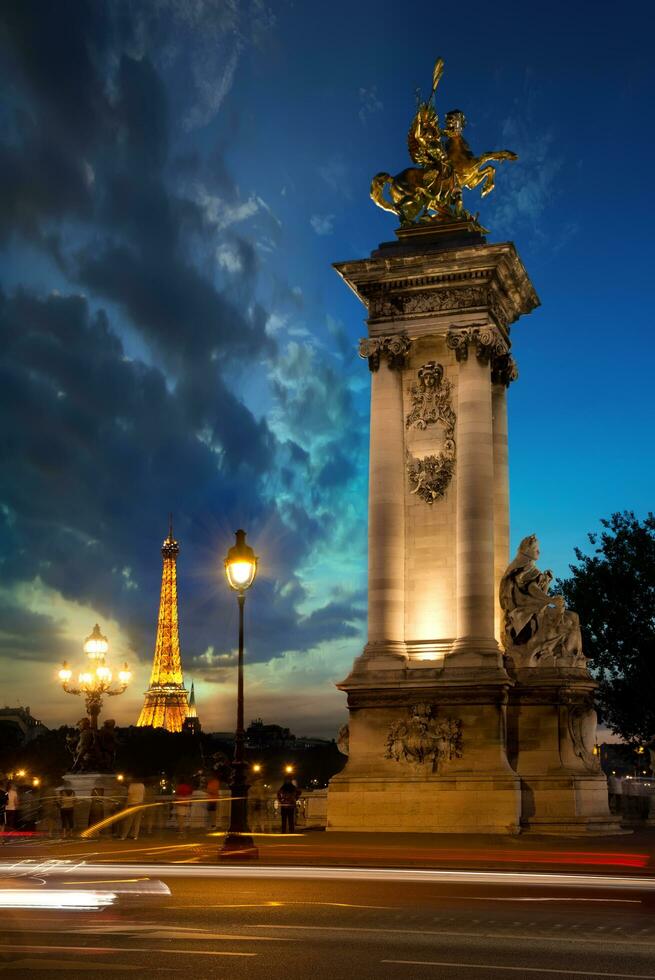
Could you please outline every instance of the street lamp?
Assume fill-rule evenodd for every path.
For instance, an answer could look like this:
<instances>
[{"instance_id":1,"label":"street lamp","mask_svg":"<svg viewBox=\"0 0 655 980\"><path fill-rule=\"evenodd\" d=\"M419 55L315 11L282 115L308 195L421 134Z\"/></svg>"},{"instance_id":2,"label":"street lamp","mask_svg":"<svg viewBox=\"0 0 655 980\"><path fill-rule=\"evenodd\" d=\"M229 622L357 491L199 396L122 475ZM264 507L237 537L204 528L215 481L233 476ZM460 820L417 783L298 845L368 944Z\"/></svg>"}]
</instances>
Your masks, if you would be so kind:
<instances>
[{"instance_id":1,"label":"street lamp","mask_svg":"<svg viewBox=\"0 0 655 980\"><path fill-rule=\"evenodd\" d=\"M118 687L112 687L112 673L105 661L109 646L107 639L100 631L97 623L90 635L85 639L83 648L89 662L87 667L78 674L78 687L69 686L73 673L67 662L63 663L58 675L64 691L74 695L84 695L87 713L92 729L96 730L104 696L115 696L124 693L131 678L131 673L126 662L118 673Z\"/></svg>"},{"instance_id":2,"label":"street lamp","mask_svg":"<svg viewBox=\"0 0 655 980\"><path fill-rule=\"evenodd\" d=\"M241 529L236 531L236 543L228 551L224 564L228 584L237 594L239 613L238 666L237 691L237 721L230 787L231 791L230 825L221 850L221 856L258 857L258 852L248 831L247 812L247 802L248 784L246 776L247 764L244 758L245 731L244 726L243 662L244 656L244 615L245 593L254 581L257 569L257 559L252 548L246 544L246 532Z\"/></svg>"}]
</instances>

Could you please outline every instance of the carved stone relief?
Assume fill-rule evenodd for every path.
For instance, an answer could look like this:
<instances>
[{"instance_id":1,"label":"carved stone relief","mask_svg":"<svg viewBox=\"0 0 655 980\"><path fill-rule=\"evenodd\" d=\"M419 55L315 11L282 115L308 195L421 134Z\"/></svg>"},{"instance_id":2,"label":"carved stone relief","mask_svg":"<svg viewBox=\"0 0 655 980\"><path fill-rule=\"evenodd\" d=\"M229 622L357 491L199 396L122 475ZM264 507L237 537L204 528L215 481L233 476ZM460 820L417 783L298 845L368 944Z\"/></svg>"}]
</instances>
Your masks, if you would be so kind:
<instances>
[{"instance_id":1,"label":"carved stone relief","mask_svg":"<svg viewBox=\"0 0 655 980\"><path fill-rule=\"evenodd\" d=\"M439 313L445 311L487 306L487 289L483 286L468 286L456 288L447 288L395 293L381 293L371 297L369 305L369 314L372 319L383 318L393 318L404 315Z\"/></svg>"},{"instance_id":2,"label":"carved stone relief","mask_svg":"<svg viewBox=\"0 0 655 980\"><path fill-rule=\"evenodd\" d=\"M579 757L589 771L598 771L600 767L600 760L594 753L597 722L597 714L591 705L582 703L568 707L568 725L569 733L575 755Z\"/></svg>"},{"instance_id":3,"label":"carved stone relief","mask_svg":"<svg viewBox=\"0 0 655 980\"><path fill-rule=\"evenodd\" d=\"M406 358L411 346L411 340L404 334L366 338L360 340L359 353L360 357L367 359L370 372L379 370L381 356L385 358L390 369L402 369L405 365Z\"/></svg>"},{"instance_id":4,"label":"carved stone relief","mask_svg":"<svg viewBox=\"0 0 655 980\"><path fill-rule=\"evenodd\" d=\"M349 724L346 723L340 727L336 741L338 751L345 756L349 756Z\"/></svg>"},{"instance_id":5,"label":"carved stone relief","mask_svg":"<svg viewBox=\"0 0 655 980\"><path fill-rule=\"evenodd\" d=\"M410 493L415 494L427 503L432 504L444 495L453 476L455 464L453 443L453 456L447 455L445 450L437 455L429 455L419 459L407 452L406 467L410 488Z\"/></svg>"},{"instance_id":6,"label":"carved stone relief","mask_svg":"<svg viewBox=\"0 0 655 980\"><path fill-rule=\"evenodd\" d=\"M411 409L406 419L406 427L424 430L430 425L439 424L444 428L445 436L442 452L417 458L407 451L406 466L411 492L430 504L444 495L454 473L456 446L454 437L455 433L456 415L452 407L452 385L444 376L444 366L430 360L419 369L417 382L410 388Z\"/></svg>"},{"instance_id":7,"label":"carved stone relief","mask_svg":"<svg viewBox=\"0 0 655 980\"><path fill-rule=\"evenodd\" d=\"M433 773L438 772L441 765L454 759L462 757L462 723L460 719L438 718L433 705L425 703L420 703L410 707L406 719L395 722L389 727L386 745L385 757L400 763L408 763L420 768L428 765Z\"/></svg>"},{"instance_id":8,"label":"carved stone relief","mask_svg":"<svg viewBox=\"0 0 655 980\"><path fill-rule=\"evenodd\" d=\"M419 369L417 382L411 386L410 393L412 408L406 419L406 428L414 427L424 430L429 424L441 423L446 430L446 439L453 439L456 416L451 404L452 385L444 376L444 367L434 361L428 361Z\"/></svg>"}]
</instances>

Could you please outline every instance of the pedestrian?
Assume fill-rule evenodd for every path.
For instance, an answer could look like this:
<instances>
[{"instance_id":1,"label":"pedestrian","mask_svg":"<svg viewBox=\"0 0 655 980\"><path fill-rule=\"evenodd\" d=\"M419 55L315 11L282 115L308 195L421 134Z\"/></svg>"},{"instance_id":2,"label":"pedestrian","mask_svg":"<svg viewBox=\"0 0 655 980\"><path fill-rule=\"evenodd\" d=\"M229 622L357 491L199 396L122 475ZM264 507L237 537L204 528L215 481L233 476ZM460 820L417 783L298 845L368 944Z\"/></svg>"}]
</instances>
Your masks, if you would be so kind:
<instances>
[{"instance_id":1,"label":"pedestrian","mask_svg":"<svg viewBox=\"0 0 655 980\"><path fill-rule=\"evenodd\" d=\"M218 829L218 801L220 790L220 781L214 772L208 778L206 787L208 798L207 808L208 814L208 823L210 831Z\"/></svg>"},{"instance_id":2,"label":"pedestrian","mask_svg":"<svg viewBox=\"0 0 655 980\"><path fill-rule=\"evenodd\" d=\"M4 783L0 783L0 833L4 833L6 822L6 807L8 800L8 793Z\"/></svg>"},{"instance_id":3,"label":"pedestrian","mask_svg":"<svg viewBox=\"0 0 655 980\"><path fill-rule=\"evenodd\" d=\"M282 833L293 833L295 829L295 817L296 805L300 795L300 791L293 782L287 779L282 785L277 793L277 799L280 805L281 817L281 829Z\"/></svg>"},{"instance_id":4,"label":"pedestrian","mask_svg":"<svg viewBox=\"0 0 655 980\"><path fill-rule=\"evenodd\" d=\"M41 799L41 811L40 826L45 832L48 837L54 837L59 828L59 812L58 799L51 787L44 787Z\"/></svg>"},{"instance_id":5,"label":"pedestrian","mask_svg":"<svg viewBox=\"0 0 655 980\"><path fill-rule=\"evenodd\" d=\"M7 788L7 801L5 805L5 829L10 832L16 829L18 823L19 795L16 786L13 782L9 782Z\"/></svg>"},{"instance_id":6,"label":"pedestrian","mask_svg":"<svg viewBox=\"0 0 655 980\"><path fill-rule=\"evenodd\" d=\"M177 784L175 790L175 810L178 828L178 836L185 837L189 822L190 814L191 798L193 790L191 785L187 779L181 778Z\"/></svg>"},{"instance_id":7,"label":"pedestrian","mask_svg":"<svg viewBox=\"0 0 655 980\"><path fill-rule=\"evenodd\" d=\"M138 838L143 812L143 806L145 795L145 785L141 780L135 779L130 782L128 789L126 801L127 815L124 820L121 839L124 840L130 835L136 841Z\"/></svg>"},{"instance_id":8,"label":"pedestrian","mask_svg":"<svg viewBox=\"0 0 655 980\"><path fill-rule=\"evenodd\" d=\"M143 812L144 832L147 836L152 836L155 826L159 807L156 801L156 795L154 783L152 779L147 779L145 783L144 808Z\"/></svg>"},{"instance_id":9,"label":"pedestrian","mask_svg":"<svg viewBox=\"0 0 655 980\"><path fill-rule=\"evenodd\" d=\"M268 830L267 823L267 810L268 796L265 783L262 776L256 776L250 787L248 795L248 800L250 813L249 824L251 831L256 832L264 833Z\"/></svg>"},{"instance_id":10,"label":"pedestrian","mask_svg":"<svg viewBox=\"0 0 655 980\"><path fill-rule=\"evenodd\" d=\"M65 838L73 836L74 830L74 811L76 795L73 789L69 787L62 787L58 794L62 835Z\"/></svg>"}]
</instances>

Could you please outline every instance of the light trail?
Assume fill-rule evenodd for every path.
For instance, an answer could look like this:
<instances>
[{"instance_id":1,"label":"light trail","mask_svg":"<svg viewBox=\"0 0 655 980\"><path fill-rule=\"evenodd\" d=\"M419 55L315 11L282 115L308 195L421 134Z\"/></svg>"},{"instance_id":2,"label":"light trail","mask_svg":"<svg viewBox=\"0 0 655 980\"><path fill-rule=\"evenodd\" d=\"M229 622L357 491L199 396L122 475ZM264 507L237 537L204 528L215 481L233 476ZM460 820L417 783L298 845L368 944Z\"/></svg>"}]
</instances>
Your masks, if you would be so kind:
<instances>
[{"instance_id":1,"label":"light trail","mask_svg":"<svg viewBox=\"0 0 655 980\"><path fill-rule=\"evenodd\" d=\"M611 973L588 970L581 971L568 969L545 968L522 966L500 966L485 964L474 964L466 962L424 961L392 959L387 959L379 961L384 964L423 966L433 966L442 968L473 969L488 971L506 971L519 972L524 974L529 973L555 974L570 977L578 976L585 977L596 977L611 978L621 980L655 980L655 974L628 974L612 972Z\"/></svg>"},{"instance_id":2,"label":"light trail","mask_svg":"<svg viewBox=\"0 0 655 980\"><path fill-rule=\"evenodd\" d=\"M545 872L454 870L445 869L329 867L257 865L206 864L202 865L107 863L85 864L75 863L75 873L78 877L93 876L127 875L166 878L282 879L372 881L403 883L496 885L503 886L539 886L543 887L599 889L618 891L655 891L655 878L617 875ZM36 865L34 870L41 877L66 873L62 863L51 869ZM0 874L15 872L16 865L0 863ZM21 874L30 874L29 863L24 861L20 867Z\"/></svg>"},{"instance_id":3,"label":"light trail","mask_svg":"<svg viewBox=\"0 0 655 980\"><path fill-rule=\"evenodd\" d=\"M29 909L82 910L95 910L105 908L114 903L117 897L115 892L90 889L34 889L0 889L0 909L24 910Z\"/></svg>"}]
</instances>

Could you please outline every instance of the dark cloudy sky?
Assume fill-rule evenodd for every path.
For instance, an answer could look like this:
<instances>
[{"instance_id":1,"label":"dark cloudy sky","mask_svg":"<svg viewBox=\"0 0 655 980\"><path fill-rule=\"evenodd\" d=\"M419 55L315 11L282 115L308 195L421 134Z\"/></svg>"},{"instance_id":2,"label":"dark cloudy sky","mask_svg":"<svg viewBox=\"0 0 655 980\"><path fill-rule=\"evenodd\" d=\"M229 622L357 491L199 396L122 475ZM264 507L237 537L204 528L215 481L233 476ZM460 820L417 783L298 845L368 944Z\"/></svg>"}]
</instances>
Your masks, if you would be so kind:
<instances>
[{"instance_id":1,"label":"dark cloudy sky","mask_svg":"<svg viewBox=\"0 0 655 980\"><path fill-rule=\"evenodd\" d=\"M26 704L49 725L75 720L81 708L56 688L56 667L62 658L80 662L82 640L97 619L109 635L115 658L128 656L136 672L132 692L110 706L120 724L134 720L148 679L157 609L161 543L171 509L181 546L179 573L181 636L186 678L194 678L205 728L232 726L236 607L223 582L222 557L242 525L261 557L260 575L248 601L248 712L303 732L331 735L343 718L343 697L333 688L362 646L365 629L365 585L368 371L355 354L364 311L332 271L330 262L362 256L393 233L394 221L367 200L371 175L407 166L405 140L417 86L427 89L437 54L447 61L438 109L464 108L474 149L510 147L521 161L499 171L496 194L478 206L494 242L514 238L544 306L514 330L521 379L510 394L513 536L539 532L545 562L560 573L600 517L629 506L642 515L652 504L652 125L652 76L646 3L583 5L555 2L533 14L524 2L466 8L428 4L398 18L398 4L245 0L4 0L0 14L0 441L0 701Z\"/></svg>"}]
</instances>

